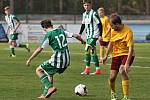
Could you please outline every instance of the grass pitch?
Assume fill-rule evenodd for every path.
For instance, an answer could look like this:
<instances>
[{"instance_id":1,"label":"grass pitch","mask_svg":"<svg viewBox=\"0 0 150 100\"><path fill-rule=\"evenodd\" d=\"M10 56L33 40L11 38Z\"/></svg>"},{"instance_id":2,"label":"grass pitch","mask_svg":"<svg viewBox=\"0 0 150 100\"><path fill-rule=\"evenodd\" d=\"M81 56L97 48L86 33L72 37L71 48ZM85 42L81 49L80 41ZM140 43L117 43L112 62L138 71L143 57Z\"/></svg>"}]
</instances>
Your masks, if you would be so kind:
<instances>
[{"instance_id":1,"label":"grass pitch","mask_svg":"<svg viewBox=\"0 0 150 100\"><path fill-rule=\"evenodd\" d=\"M29 67L25 66L26 61L33 51L39 45L35 45L31 44L31 53L28 53L26 50L17 48L16 53L17 57L13 58L9 57L9 49L7 45L2 43L0 45L0 100L38 100L36 97L40 95L41 91L42 93L40 80L38 78L35 74L35 70L37 66L50 57L52 52L51 49L47 49L42 53L35 59L32 62L31 66ZM84 46L79 44L71 44L69 45L71 57L71 64L67 70L62 74L60 75L56 74L54 77L54 84L58 89L58 91L51 96L49 100L110 100L110 92L107 80L109 76L109 65L105 65L101 66L103 74L99 76L90 76L80 75L84 68L83 55L84 57ZM130 83L130 94L131 100L150 100L150 52L149 47L150 49L150 44L146 43L142 43L140 44L135 44L135 49L136 55L131 72L129 73ZM88 88L88 95L83 97L76 96L74 92L74 87L80 83L85 84ZM122 93L120 77L119 75L116 82L116 90L119 100L121 100L122 96ZM94 67L93 64L91 65L92 73L95 69ZM98 49L100 48L97 48L97 52L99 52Z\"/></svg>"}]
</instances>

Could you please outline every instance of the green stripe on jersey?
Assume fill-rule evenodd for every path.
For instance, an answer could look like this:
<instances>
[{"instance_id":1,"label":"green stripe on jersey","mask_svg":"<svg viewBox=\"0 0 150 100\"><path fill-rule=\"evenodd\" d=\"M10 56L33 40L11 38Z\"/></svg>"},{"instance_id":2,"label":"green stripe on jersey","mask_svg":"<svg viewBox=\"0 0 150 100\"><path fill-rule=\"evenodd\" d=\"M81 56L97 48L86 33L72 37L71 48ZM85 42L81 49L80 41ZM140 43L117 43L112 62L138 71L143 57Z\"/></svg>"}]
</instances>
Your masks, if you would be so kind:
<instances>
[{"instance_id":1,"label":"green stripe on jersey","mask_svg":"<svg viewBox=\"0 0 150 100\"><path fill-rule=\"evenodd\" d=\"M65 52L55 52L54 55L54 59L50 59L55 61L50 61L53 62L54 62L54 66L57 68L64 68L68 66L69 66L70 62L69 50L68 52L67 48Z\"/></svg>"},{"instance_id":2,"label":"green stripe on jersey","mask_svg":"<svg viewBox=\"0 0 150 100\"><path fill-rule=\"evenodd\" d=\"M84 12L83 15L82 24L85 24L86 34L87 39L90 38L98 38L99 34L99 30L98 25L100 22L99 18L97 18L97 15L95 11L93 10L89 11L91 12Z\"/></svg>"}]
</instances>

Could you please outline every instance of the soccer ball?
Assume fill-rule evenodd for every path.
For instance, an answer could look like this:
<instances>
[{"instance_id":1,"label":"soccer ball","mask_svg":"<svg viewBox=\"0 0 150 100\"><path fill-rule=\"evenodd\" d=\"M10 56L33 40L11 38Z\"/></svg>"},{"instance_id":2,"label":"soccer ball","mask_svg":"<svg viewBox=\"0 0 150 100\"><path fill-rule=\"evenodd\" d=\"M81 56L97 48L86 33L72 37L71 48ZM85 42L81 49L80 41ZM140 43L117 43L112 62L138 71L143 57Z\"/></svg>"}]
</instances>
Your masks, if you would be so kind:
<instances>
[{"instance_id":1,"label":"soccer ball","mask_svg":"<svg viewBox=\"0 0 150 100\"><path fill-rule=\"evenodd\" d=\"M77 96L83 96L87 95L88 90L86 86L87 85L81 84L80 84L76 86L74 91Z\"/></svg>"}]
</instances>

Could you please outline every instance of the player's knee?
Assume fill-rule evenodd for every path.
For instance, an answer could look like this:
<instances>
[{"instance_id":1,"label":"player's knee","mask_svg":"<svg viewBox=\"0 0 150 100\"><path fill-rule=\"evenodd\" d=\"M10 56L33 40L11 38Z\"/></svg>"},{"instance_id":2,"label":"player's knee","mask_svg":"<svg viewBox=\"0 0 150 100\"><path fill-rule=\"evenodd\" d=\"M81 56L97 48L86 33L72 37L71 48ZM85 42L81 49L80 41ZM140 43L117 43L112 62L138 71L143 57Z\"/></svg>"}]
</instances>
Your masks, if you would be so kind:
<instances>
[{"instance_id":1,"label":"player's knee","mask_svg":"<svg viewBox=\"0 0 150 100\"><path fill-rule=\"evenodd\" d=\"M121 65L120 69L119 70L119 74L120 72L121 76L125 76L126 77L127 76L127 72L125 70L124 66Z\"/></svg>"},{"instance_id":2,"label":"player's knee","mask_svg":"<svg viewBox=\"0 0 150 100\"><path fill-rule=\"evenodd\" d=\"M114 71L115 72L111 71L110 73L109 80L111 82L115 82L118 72Z\"/></svg>"},{"instance_id":3,"label":"player's knee","mask_svg":"<svg viewBox=\"0 0 150 100\"><path fill-rule=\"evenodd\" d=\"M115 78L116 79L114 76L110 76L109 78L109 82L112 82L110 83L115 82Z\"/></svg>"},{"instance_id":4,"label":"player's knee","mask_svg":"<svg viewBox=\"0 0 150 100\"><path fill-rule=\"evenodd\" d=\"M12 42L10 41L7 43L10 45L12 45Z\"/></svg>"},{"instance_id":5,"label":"player's knee","mask_svg":"<svg viewBox=\"0 0 150 100\"><path fill-rule=\"evenodd\" d=\"M92 55L96 55L96 49L94 47L92 50L91 48L91 53Z\"/></svg>"},{"instance_id":6,"label":"player's knee","mask_svg":"<svg viewBox=\"0 0 150 100\"><path fill-rule=\"evenodd\" d=\"M83 51L85 51L85 54L90 54L90 50L91 49L87 48Z\"/></svg>"},{"instance_id":7,"label":"player's knee","mask_svg":"<svg viewBox=\"0 0 150 100\"><path fill-rule=\"evenodd\" d=\"M36 70L36 74L38 75L42 73L44 71L39 67L37 67Z\"/></svg>"}]
</instances>

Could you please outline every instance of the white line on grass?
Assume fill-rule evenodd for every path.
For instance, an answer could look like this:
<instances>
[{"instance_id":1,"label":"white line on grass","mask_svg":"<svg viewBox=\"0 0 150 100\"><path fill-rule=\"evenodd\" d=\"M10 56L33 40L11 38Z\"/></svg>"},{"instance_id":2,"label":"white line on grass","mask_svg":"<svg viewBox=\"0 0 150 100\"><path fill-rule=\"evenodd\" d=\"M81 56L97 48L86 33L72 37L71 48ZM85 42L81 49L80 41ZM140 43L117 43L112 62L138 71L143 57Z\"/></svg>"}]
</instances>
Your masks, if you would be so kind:
<instances>
[{"instance_id":1,"label":"white line on grass","mask_svg":"<svg viewBox=\"0 0 150 100\"><path fill-rule=\"evenodd\" d=\"M130 67L139 68L145 68L149 69L150 67L146 67L145 65L145 67L139 66L132 66ZM137 57L136 55L136 58L143 59L150 59L150 57ZM81 53L77 52L79 53L75 52L71 53L70 51L71 54L84 55L84 53ZM23 51L25 49L17 48L17 50ZM0 49L1 50L10 50L7 48L2 48L4 49ZM44 50L43 52L51 52L53 51L48 51ZM109 65L111 64L106 64Z\"/></svg>"},{"instance_id":2,"label":"white line on grass","mask_svg":"<svg viewBox=\"0 0 150 100\"><path fill-rule=\"evenodd\" d=\"M138 68L142 68L149 69L150 67L147 67L143 66L145 67L139 66L132 66L130 67Z\"/></svg>"},{"instance_id":3,"label":"white line on grass","mask_svg":"<svg viewBox=\"0 0 150 100\"><path fill-rule=\"evenodd\" d=\"M84 55L84 53L75 52L71 53L70 51L71 54ZM134 56L137 58L144 59L142 58L146 59L150 59L150 57L140 57ZM45 52L53 52L51 51L42 51Z\"/></svg>"},{"instance_id":4,"label":"white line on grass","mask_svg":"<svg viewBox=\"0 0 150 100\"><path fill-rule=\"evenodd\" d=\"M139 68L150 69L150 67L143 66L145 67L141 66L130 66L134 68ZM110 66L112 64L105 64Z\"/></svg>"}]
</instances>

